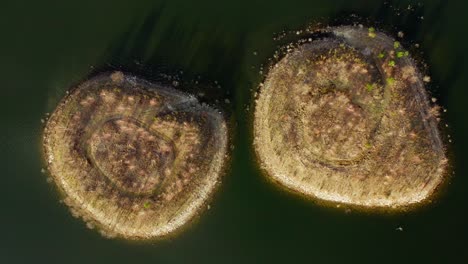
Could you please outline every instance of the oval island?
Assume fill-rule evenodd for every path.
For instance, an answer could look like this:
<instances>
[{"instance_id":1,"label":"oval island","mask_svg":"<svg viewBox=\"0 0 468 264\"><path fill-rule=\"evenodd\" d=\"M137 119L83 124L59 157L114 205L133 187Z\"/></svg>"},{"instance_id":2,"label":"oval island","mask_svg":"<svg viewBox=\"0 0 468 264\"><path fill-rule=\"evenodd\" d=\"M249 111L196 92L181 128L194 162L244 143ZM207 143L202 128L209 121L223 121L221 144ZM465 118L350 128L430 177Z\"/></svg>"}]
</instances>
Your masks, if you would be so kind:
<instances>
[{"instance_id":1,"label":"oval island","mask_svg":"<svg viewBox=\"0 0 468 264\"><path fill-rule=\"evenodd\" d=\"M444 146L438 128L438 107L431 104L424 86L424 80L415 62L401 44L390 37L371 28L353 26L330 27L317 32L317 37L299 45L271 67L261 88L256 103L254 118L254 147L262 167L270 178L288 189L319 200L363 207L399 208L422 202L429 197L444 179L447 163Z\"/></svg>"},{"instance_id":2,"label":"oval island","mask_svg":"<svg viewBox=\"0 0 468 264\"><path fill-rule=\"evenodd\" d=\"M48 120L44 132L43 143L48 170L63 195L65 203L71 208L73 214L84 219L89 227L96 227L103 235L111 237L116 236L131 239L154 239L171 234L189 221L206 203L218 182L225 163L227 152L227 129L223 116L216 110L199 103L196 98L173 89L118 72L114 72L89 79L74 89L64 98Z\"/></svg>"}]
</instances>

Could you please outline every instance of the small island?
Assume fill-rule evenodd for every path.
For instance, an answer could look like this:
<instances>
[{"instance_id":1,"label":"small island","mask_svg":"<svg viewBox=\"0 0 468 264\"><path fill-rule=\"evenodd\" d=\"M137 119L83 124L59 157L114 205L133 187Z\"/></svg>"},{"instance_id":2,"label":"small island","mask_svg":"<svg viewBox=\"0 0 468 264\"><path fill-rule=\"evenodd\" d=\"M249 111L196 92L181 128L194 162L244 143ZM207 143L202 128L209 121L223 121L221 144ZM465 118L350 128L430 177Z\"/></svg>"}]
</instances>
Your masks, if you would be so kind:
<instances>
[{"instance_id":1,"label":"small island","mask_svg":"<svg viewBox=\"0 0 468 264\"><path fill-rule=\"evenodd\" d=\"M219 111L199 103L195 97L165 86L148 82L142 79L119 72L97 75L79 85L64 98L48 120L44 131L43 144L48 170L74 215L85 220L89 228L96 228L105 236L132 239L154 239L174 233L203 208L218 182L226 161L228 140L226 123Z\"/></svg>"},{"instance_id":2,"label":"small island","mask_svg":"<svg viewBox=\"0 0 468 264\"><path fill-rule=\"evenodd\" d=\"M254 146L258 159L269 178L290 190L318 200L367 208L399 208L421 203L433 194L446 175L447 161L444 145L438 128L439 108L432 104L425 89L425 79L421 74L416 63L398 41L372 28L353 26L343 26L323 29L315 32L316 38L301 42L270 68L257 98L254 117Z\"/></svg>"}]
</instances>

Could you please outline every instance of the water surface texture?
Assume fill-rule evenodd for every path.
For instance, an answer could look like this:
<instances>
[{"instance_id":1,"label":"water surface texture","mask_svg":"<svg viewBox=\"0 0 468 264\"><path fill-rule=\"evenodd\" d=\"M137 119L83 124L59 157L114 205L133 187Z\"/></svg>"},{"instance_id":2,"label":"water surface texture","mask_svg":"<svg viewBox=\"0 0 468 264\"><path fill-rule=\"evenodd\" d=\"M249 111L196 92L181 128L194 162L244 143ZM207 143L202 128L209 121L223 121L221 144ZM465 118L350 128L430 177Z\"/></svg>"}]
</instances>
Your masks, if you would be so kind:
<instances>
[{"instance_id":1,"label":"water surface texture","mask_svg":"<svg viewBox=\"0 0 468 264\"><path fill-rule=\"evenodd\" d=\"M0 147L2 168L0 193L2 238L0 244L0 263L313 263L468 263L468 168L463 162L468 151L466 109L468 74L466 45L468 32L465 12L468 8L466 1L429 1L299 0L295 1L257 0L217 1L213 0L73 1L25 1L4 2L0 11L0 27L2 34L0 45L0 77L2 88ZM284 32L299 30L309 24L340 25L356 21L396 37L400 30L405 34L400 41L416 57L422 58L429 66L429 92L447 112L442 114L442 126L448 123L445 134L451 136L449 159L454 167L454 174L440 195L430 204L417 210L393 214L371 214L343 208L328 208L290 193L267 181L257 165L252 147L252 108L255 89L263 78L262 66L283 43L272 39ZM42 173L41 138L45 113L52 112L68 89L101 70L120 70L141 76L151 81L164 79L182 91L196 95L200 101L221 107L233 129L231 166L205 212L177 236L153 243L137 243L105 238L72 216L65 205L59 203L58 193ZM159 75L179 76L175 80Z\"/></svg>"}]
</instances>

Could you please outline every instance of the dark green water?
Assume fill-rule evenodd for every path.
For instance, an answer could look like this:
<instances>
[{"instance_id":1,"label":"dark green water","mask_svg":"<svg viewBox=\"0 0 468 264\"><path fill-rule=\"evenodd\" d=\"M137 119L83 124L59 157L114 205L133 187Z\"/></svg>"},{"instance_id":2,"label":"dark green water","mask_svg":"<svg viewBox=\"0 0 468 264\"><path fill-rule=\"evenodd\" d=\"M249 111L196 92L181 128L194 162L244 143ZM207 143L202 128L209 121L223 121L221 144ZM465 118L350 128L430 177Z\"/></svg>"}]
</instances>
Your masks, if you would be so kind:
<instances>
[{"instance_id":1,"label":"dark green water","mask_svg":"<svg viewBox=\"0 0 468 264\"><path fill-rule=\"evenodd\" d=\"M0 10L0 84L2 89L0 146L2 166L0 200L0 263L326 263L468 263L468 167L464 163L468 147L467 90L468 77L466 1L390 1L397 9L378 1L349 0L335 1L325 0L279 1L242 0L232 1L199 0L139 1L31 1L3 1ZM316 21L335 24L353 14L367 18L371 24L395 34L402 29L406 34L406 44L420 43L419 53L430 66L431 83L430 90L448 110L443 120L449 123L449 133L453 139L454 175L438 201L417 211L388 215L366 214L325 208L290 194L265 181L255 165L249 132L250 112L245 109L252 102L252 91L260 80L259 68L279 45L273 39L274 33L302 28L306 23ZM182 81L201 78L201 82L213 87L207 80L217 81L222 87L210 89L208 101L229 99L232 103L222 106L232 119L234 148L230 170L212 201L210 210L201 215L193 225L177 237L151 244L140 244L105 239L76 219L59 203L56 192L41 173L42 164L39 143L44 113L51 111L68 88L99 69L116 69L121 68L156 80L159 72L172 73L183 70ZM197 93L189 84L181 89ZM399 226L405 228L402 232L395 230ZM414 11L406 10L409 4Z\"/></svg>"}]
</instances>

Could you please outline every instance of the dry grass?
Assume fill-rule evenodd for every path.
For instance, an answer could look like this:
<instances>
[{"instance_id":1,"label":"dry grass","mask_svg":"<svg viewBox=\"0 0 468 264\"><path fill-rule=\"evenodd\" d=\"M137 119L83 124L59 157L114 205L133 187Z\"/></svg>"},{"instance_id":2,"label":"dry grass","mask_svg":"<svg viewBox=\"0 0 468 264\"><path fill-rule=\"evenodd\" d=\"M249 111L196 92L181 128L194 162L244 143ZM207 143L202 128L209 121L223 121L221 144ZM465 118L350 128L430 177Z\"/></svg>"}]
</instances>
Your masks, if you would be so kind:
<instances>
[{"instance_id":1,"label":"dry grass","mask_svg":"<svg viewBox=\"0 0 468 264\"><path fill-rule=\"evenodd\" d=\"M54 180L64 196L64 200L75 216L84 218L90 228L98 227L101 233L107 236L118 236L131 239L150 239L168 235L181 227L197 213L213 191L224 165L227 147L227 129L222 116L215 110L201 105L193 98L175 90L148 83L131 76L118 72L113 74L99 76L85 82L71 92L59 105L48 121L44 135L44 148L49 170Z\"/></svg>"},{"instance_id":2,"label":"dry grass","mask_svg":"<svg viewBox=\"0 0 468 264\"><path fill-rule=\"evenodd\" d=\"M430 106L421 76L414 62L397 42L383 34L375 31L370 35L367 30L354 27L329 28L332 37L303 44L288 54L270 69L256 103L254 130L255 149L263 167L271 178L290 189L318 199L367 207L400 207L421 202L430 196L443 179L447 162L437 126L437 111Z\"/></svg>"}]
</instances>

